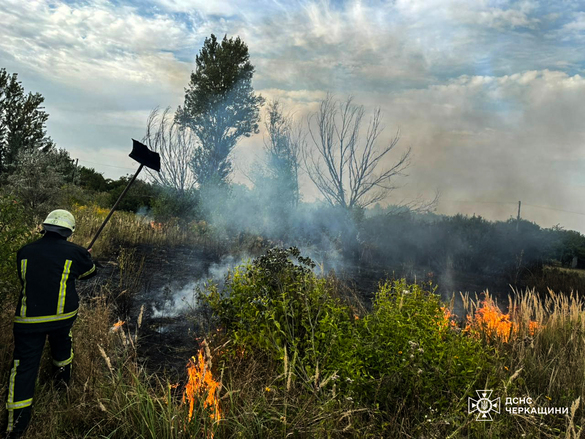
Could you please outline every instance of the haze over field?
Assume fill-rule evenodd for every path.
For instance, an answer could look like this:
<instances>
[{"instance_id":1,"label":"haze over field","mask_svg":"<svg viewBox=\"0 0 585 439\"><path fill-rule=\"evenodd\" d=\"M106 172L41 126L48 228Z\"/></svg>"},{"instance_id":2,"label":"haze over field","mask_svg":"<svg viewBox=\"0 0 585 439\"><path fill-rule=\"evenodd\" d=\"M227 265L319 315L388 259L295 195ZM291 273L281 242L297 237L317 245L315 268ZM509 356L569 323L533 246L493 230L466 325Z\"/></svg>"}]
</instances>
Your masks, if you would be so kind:
<instances>
[{"instance_id":1,"label":"haze over field","mask_svg":"<svg viewBox=\"0 0 585 439\"><path fill-rule=\"evenodd\" d=\"M146 118L154 106L181 105L197 52L210 34L240 36L249 47L252 63L255 67L254 88L266 98L277 98L300 119L316 109L319 100L331 91L341 98L351 94L369 110L382 107L388 140L400 129L400 149L412 147L414 156L408 175L388 202L398 202L422 194L430 199L437 188L441 191L438 213L476 213L491 219L505 219L516 214L517 200L523 200L522 216L547 227L559 223L566 228L585 231L585 129L583 123L585 112L585 51L585 4L581 1L394 1L205 2L200 0L95 1L5 0L0 5L0 66L17 73L27 91L42 92L49 115L47 130L59 148L65 148L85 166L93 167L111 179L133 171L136 165L127 156L131 146L130 137L140 138L144 134ZM236 181L245 182L244 172L262 152L262 133L244 140L236 147ZM305 176L302 189L306 201L318 194Z\"/></svg>"}]
</instances>

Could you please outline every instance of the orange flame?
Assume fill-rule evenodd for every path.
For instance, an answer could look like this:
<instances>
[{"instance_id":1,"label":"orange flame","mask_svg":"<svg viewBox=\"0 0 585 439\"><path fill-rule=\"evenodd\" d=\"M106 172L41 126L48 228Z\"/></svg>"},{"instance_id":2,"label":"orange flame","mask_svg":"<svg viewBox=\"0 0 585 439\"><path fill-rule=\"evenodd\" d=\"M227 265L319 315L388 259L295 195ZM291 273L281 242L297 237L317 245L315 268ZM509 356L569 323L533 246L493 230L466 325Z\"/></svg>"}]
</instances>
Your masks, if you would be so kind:
<instances>
[{"instance_id":1,"label":"orange flame","mask_svg":"<svg viewBox=\"0 0 585 439\"><path fill-rule=\"evenodd\" d=\"M163 224L159 222L151 221L150 223L150 227L156 231L161 231L163 228Z\"/></svg>"},{"instance_id":2,"label":"orange flame","mask_svg":"<svg viewBox=\"0 0 585 439\"><path fill-rule=\"evenodd\" d=\"M534 336L536 332L540 327L539 323L535 321L530 321L529 324L529 334L532 336Z\"/></svg>"},{"instance_id":3,"label":"orange flame","mask_svg":"<svg viewBox=\"0 0 585 439\"><path fill-rule=\"evenodd\" d=\"M191 421L193 415L194 405L197 399L207 393L204 403L204 408L211 408L211 412L210 417L217 422L221 419L221 412L219 406L219 399L217 395L218 391L221 387L221 383L214 380L211 372L208 368L203 353L203 348L198 353L198 358L192 357L189 361L187 368L189 378L183 394L183 405L188 401L189 405L189 421Z\"/></svg>"},{"instance_id":4,"label":"orange flame","mask_svg":"<svg viewBox=\"0 0 585 439\"><path fill-rule=\"evenodd\" d=\"M441 330L446 330L450 328L452 329L457 328L457 323L455 320L455 315L450 311L448 307L444 306L440 308L443 314L439 317L438 324Z\"/></svg>"},{"instance_id":5,"label":"orange flame","mask_svg":"<svg viewBox=\"0 0 585 439\"><path fill-rule=\"evenodd\" d=\"M481 304L480 308L477 309L473 317L467 315L467 324L465 330L479 336L480 333L484 333L489 339L497 339L503 342L507 342L516 337L520 330L520 325L510 319L510 314L504 314L493 301L489 296ZM530 321L528 328L529 335L533 336L539 327L538 321Z\"/></svg>"},{"instance_id":6,"label":"orange flame","mask_svg":"<svg viewBox=\"0 0 585 439\"><path fill-rule=\"evenodd\" d=\"M125 323L124 321L118 320L118 322L114 323L114 324L111 329L113 332L117 332Z\"/></svg>"}]
</instances>

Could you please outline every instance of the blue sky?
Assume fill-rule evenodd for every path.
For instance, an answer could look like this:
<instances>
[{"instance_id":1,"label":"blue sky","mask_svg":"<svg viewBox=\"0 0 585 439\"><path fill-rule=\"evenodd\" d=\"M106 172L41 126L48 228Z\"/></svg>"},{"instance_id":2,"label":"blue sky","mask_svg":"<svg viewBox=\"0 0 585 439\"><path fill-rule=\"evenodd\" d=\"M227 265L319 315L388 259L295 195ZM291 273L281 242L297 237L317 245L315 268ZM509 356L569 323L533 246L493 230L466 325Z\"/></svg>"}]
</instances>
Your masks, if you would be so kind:
<instances>
[{"instance_id":1,"label":"blue sky","mask_svg":"<svg viewBox=\"0 0 585 439\"><path fill-rule=\"evenodd\" d=\"M329 91L341 98L351 95L370 112L378 106L383 110L386 141L400 128L400 148L412 147L414 156L410 170L389 202L429 196L438 188L442 194L438 212L480 214L492 219L506 219L515 214L517 200L523 201L523 216L544 226L559 224L585 233L585 216L570 212L585 213L585 5L583 1L430 0L362 1L224 1L184 0L110 1L4 0L0 7L0 66L18 74L26 89L44 94L49 115L48 131L59 147L69 150L72 156L112 178L131 172L135 167L128 155L131 137L143 137L147 117L152 108L181 105L195 56L209 34L239 36L248 44L255 69L254 88L266 98L277 98L302 121ZM263 132L242 141L233 154L237 165L236 181L245 181L244 173L261 154ZM304 178L305 199L313 199L316 190Z\"/></svg>"}]
</instances>

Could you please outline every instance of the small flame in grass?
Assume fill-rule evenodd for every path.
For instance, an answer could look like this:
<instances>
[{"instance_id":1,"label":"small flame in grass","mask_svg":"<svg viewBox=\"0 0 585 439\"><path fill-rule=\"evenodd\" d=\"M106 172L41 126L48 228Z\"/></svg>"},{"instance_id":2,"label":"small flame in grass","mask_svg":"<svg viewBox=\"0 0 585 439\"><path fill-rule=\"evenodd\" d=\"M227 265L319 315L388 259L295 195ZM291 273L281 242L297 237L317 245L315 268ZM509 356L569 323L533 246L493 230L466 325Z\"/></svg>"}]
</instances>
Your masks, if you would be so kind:
<instances>
[{"instance_id":1,"label":"small flame in grass","mask_svg":"<svg viewBox=\"0 0 585 439\"><path fill-rule=\"evenodd\" d=\"M455 319L456 317L450 310L447 306L442 306L441 308L442 314L443 312L442 318L439 318L438 323L439 327L443 330L446 330L450 328L453 329L457 328L457 323Z\"/></svg>"},{"instance_id":2,"label":"small flame in grass","mask_svg":"<svg viewBox=\"0 0 585 439\"><path fill-rule=\"evenodd\" d=\"M118 322L114 323L114 324L111 329L111 331L116 332L126 323L124 321L118 320Z\"/></svg>"},{"instance_id":3,"label":"small flame in grass","mask_svg":"<svg viewBox=\"0 0 585 439\"><path fill-rule=\"evenodd\" d=\"M222 418L219 406L218 390L221 388L221 383L214 380L211 371L208 367L202 349L198 352L198 357L192 357L187 365L188 379L183 395L183 403L189 402L189 421L191 421L196 400L204 395L205 399L203 404L205 408L210 408L211 412L210 416L213 420L218 421Z\"/></svg>"},{"instance_id":4,"label":"small flame in grass","mask_svg":"<svg viewBox=\"0 0 585 439\"><path fill-rule=\"evenodd\" d=\"M465 330L478 335L483 332L489 339L495 340L499 340L503 342L508 342L516 337L520 330L520 325L516 322L511 320L510 314L504 314L494 302L491 297L487 297L476 311L474 317L467 315L467 324ZM538 321L530 321L528 325L528 333L533 336L539 327Z\"/></svg>"},{"instance_id":5,"label":"small flame in grass","mask_svg":"<svg viewBox=\"0 0 585 439\"><path fill-rule=\"evenodd\" d=\"M161 231L163 228L163 224L159 222L151 221L150 223L150 227L156 231Z\"/></svg>"},{"instance_id":6,"label":"small flame in grass","mask_svg":"<svg viewBox=\"0 0 585 439\"><path fill-rule=\"evenodd\" d=\"M529 334L532 336L534 336L536 332L540 327L539 323L536 321L530 321L529 324Z\"/></svg>"}]
</instances>

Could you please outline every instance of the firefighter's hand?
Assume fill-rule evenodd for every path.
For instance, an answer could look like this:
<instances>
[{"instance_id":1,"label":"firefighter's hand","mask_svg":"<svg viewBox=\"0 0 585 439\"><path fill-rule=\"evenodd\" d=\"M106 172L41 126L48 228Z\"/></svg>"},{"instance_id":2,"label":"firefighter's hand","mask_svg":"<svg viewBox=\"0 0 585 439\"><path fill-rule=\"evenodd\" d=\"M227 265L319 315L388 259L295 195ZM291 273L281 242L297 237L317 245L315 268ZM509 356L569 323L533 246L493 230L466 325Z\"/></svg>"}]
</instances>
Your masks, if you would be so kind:
<instances>
[{"instance_id":1,"label":"firefighter's hand","mask_svg":"<svg viewBox=\"0 0 585 439\"><path fill-rule=\"evenodd\" d=\"M90 248L88 249L87 250L91 255L92 249L92 248Z\"/></svg>"}]
</instances>

